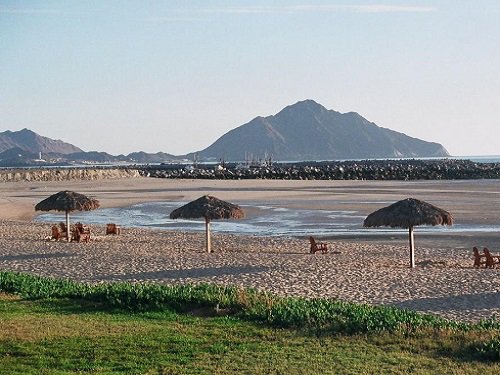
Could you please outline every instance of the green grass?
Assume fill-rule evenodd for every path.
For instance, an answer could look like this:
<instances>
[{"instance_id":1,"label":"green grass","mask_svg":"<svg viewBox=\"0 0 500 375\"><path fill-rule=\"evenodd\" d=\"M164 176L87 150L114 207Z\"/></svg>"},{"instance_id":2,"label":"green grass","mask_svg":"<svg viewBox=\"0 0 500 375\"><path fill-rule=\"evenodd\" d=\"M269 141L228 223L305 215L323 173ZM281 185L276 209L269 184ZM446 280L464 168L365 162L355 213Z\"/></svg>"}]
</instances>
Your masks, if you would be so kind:
<instances>
[{"instance_id":1,"label":"green grass","mask_svg":"<svg viewBox=\"0 0 500 375\"><path fill-rule=\"evenodd\" d=\"M79 283L68 280L56 279L12 272L0 272L0 291L9 292L31 299L52 298L77 298L95 302L103 303L107 306L133 311L151 311L169 309L181 311L197 308L218 308L246 320L259 322L278 327L315 329L320 332L344 333L348 334L386 332L413 332L423 328L447 329L463 331L470 330L500 329L500 320L486 320L474 325L461 323L411 311L399 309L388 306L374 306L349 303L331 299L320 299L286 298L254 290L208 284L194 285L178 285L172 286L153 283L110 283L95 285Z\"/></svg>"},{"instance_id":2,"label":"green grass","mask_svg":"<svg viewBox=\"0 0 500 375\"><path fill-rule=\"evenodd\" d=\"M122 284L95 287L26 275L0 272L0 289L8 293L0 294L0 374L235 374L336 374L410 373L415 374L500 374L500 362L498 357L500 332L496 322L484 322L478 325L464 325L418 315L399 315L391 310L372 310L350 304L330 305L319 299L312 304L296 299L282 299L249 291L228 290L210 286L164 289L160 286L140 287ZM325 324L323 315L332 316L334 309L344 324ZM217 304L228 309L229 315L217 316L213 310ZM371 324L349 323L351 317L354 322L367 321ZM383 320L379 325L372 322L375 318ZM391 324L398 319L408 323ZM132 308L138 301L140 308ZM408 325L417 322L417 328Z\"/></svg>"},{"instance_id":3,"label":"green grass","mask_svg":"<svg viewBox=\"0 0 500 375\"><path fill-rule=\"evenodd\" d=\"M462 344L482 335L469 333L426 332L409 336L401 334L353 335L317 335L309 331L267 327L232 317L200 317L172 312L124 312L86 301L65 299L45 299L33 301L2 295L0 301L0 374L58 374L81 373L104 374L174 374L178 373L201 374L230 374L237 373L262 374L393 373L417 373L494 374L500 370L500 363L478 361L473 355L461 353Z\"/></svg>"}]
</instances>

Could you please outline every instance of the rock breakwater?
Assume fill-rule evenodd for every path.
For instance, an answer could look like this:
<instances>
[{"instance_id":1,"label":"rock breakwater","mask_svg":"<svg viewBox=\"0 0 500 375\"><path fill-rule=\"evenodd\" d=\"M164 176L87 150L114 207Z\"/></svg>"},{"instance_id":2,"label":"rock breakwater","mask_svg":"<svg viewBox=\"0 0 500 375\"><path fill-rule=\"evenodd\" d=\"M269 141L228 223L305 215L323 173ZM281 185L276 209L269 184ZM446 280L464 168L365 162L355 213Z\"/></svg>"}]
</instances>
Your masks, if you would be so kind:
<instances>
[{"instance_id":1,"label":"rock breakwater","mask_svg":"<svg viewBox=\"0 0 500 375\"><path fill-rule=\"evenodd\" d=\"M125 168L62 168L34 169L27 168L25 169L8 169L0 170L0 182L42 181L59 181L86 180L115 179L140 177L141 175L137 169Z\"/></svg>"},{"instance_id":2,"label":"rock breakwater","mask_svg":"<svg viewBox=\"0 0 500 375\"><path fill-rule=\"evenodd\" d=\"M4 169L0 170L0 182L95 180L146 177L176 179L207 179L230 180L255 179L306 180L441 180L472 179L500 179L500 163L478 163L468 160L445 159L441 160L378 160L289 163L276 163L270 166L246 167L241 167L234 164L218 165L200 165L195 168L184 165L164 165L123 167L79 168L48 168Z\"/></svg>"},{"instance_id":3,"label":"rock breakwater","mask_svg":"<svg viewBox=\"0 0 500 375\"><path fill-rule=\"evenodd\" d=\"M408 160L375 160L353 161L317 162L308 162L289 164L275 164L271 166L253 167L239 167L235 165L227 164L223 166L219 165L202 165L196 168L187 168L181 165L169 165L149 166L140 169L141 175L150 177L180 179L272 179L295 180L439 180L472 179L500 179L500 163L478 163L467 160L450 159L436 160Z\"/></svg>"}]
</instances>

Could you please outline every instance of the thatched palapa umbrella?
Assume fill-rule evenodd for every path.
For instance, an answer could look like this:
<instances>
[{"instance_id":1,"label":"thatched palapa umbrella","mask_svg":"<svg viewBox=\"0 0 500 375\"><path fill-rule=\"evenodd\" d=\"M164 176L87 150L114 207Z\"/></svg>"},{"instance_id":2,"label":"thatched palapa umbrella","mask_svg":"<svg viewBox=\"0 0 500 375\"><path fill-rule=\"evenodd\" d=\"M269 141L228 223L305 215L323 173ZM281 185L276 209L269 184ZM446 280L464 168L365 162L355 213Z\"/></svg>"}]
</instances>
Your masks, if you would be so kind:
<instances>
[{"instance_id":1,"label":"thatched palapa umbrella","mask_svg":"<svg viewBox=\"0 0 500 375\"><path fill-rule=\"evenodd\" d=\"M411 198L408 198L397 202L387 207L378 210L368 215L363 224L364 227L378 227L383 226L409 228L410 258L410 267L414 267L415 263L414 258L414 248L413 227L419 225L453 225L453 220L452 215L448 212L433 205L426 202Z\"/></svg>"},{"instance_id":2,"label":"thatched palapa umbrella","mask_svg":"<svg viewBox=\"0 0 500 375\"><path fill-rule=\"evenodd\" d=\"M170 217L172 219L182 218L186 219L201 218L205 218L206 234L206 244L207 252L211 253L210 228L210 220L217 219L244 218L244 211L237 205L224 201L212 196L206 195L178 208L171 212Z\"/></svg>"},{"instance_id":3,"label":"thatched palapa umbrella","mask_svg":"<svg viewBox=\"0 0 500 375\"><path fill-rule=\"evenodd\" d=\"M82 194L71 191L62 191L54 194L40 202L35 207L35 211L49 211L53 210L60 211L64 211L66 215L66 220L67 240L70 241L70 230L69 213L76 210L81 211L89 211L99 207L99 203L96 199L90 198Z\"/></svg>"}]
</instances>

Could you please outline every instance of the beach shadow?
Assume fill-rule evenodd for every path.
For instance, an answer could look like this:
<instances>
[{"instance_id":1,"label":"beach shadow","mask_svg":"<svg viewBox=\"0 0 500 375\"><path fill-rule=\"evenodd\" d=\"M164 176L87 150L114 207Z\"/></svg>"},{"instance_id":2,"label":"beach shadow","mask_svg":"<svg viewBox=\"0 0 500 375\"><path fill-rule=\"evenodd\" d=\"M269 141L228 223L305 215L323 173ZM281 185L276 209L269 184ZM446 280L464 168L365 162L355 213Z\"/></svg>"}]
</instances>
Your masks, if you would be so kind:
<instances>
[{"instance_id":1,"label":"beach shadow","mask_svg":"<svg viewBox=\"0 0 500 375\"><path fill-rule=\"evenodd\" d=\"M122 316L129 319L132 314L141 314L141 311L133 311L129 308L122 308L115 306L105 301L94 301L90 299L78 298L55 298L31 300L30 303L40 308L45 312L50 313L69 315L84 315L97 313L101 314L104 313L109 315ZM162 309L163 312L168 311L169 307L165 305ZM154 315L148 315L145 319L154 319Z\"/></svg>"},{"instance_id":2,"label":"beach shadow","mask_svg":"<svg viewBox=\"0 0 500 375\"><path fill-rule=\"evenodd\" d=\"M342 253L339 251L328 251L328 253L324 254L323 255L320 251L314 254L315 253L311 253L308 251L262 251L261 255L262 254L267 254L288 255L301 255L313 257L317 256L318 257L322 257L320 256L326 257L330 254L336 255ZM250 254L252 253L250 252L246 252Z\"/></svg>"},{"instance_id":3,"label":"beach shadow","mask_svg":"<svg viewBox=\"0 0 500 375\"><path fill-rule=\"evenodd\" d=\"M213 267L189 269L171 270L167 270L147 272L132 273L120 275L108 275L98 276L94 279L103 280L121 281L142 280L140 281L157 280L161 279L164 280L181 279L188 278L193 279L211 277L233 275L237 275L249 273L260 273L268 270L268 267L240 266L235 267Z\"/></svg>"},{"instance_id":4,"label":"beach shadow","mask_svg":"<svg viewBox=\"0 0 500 375\"><path fill-rule=\"evenodd\" d=\"M27 260L46 259L57 258L70 257L75 255L76 254L68 253L45 253L41 254L33 254L11 255L6 255L0 256L0 261L5 260L5 261L18 260Z\"/></svg>"},{"instance_id":5,"label":"beach shadow","mask_svg":"<svg viewBox=\"0 0 500 375\"><path fill-rule=\"evenodd\" d=\"M422 298L410 300L392 304L391 305L396 307L414 310L441 311L482 310L487 309L500 308L500 293L488 292L489 293L472 294L468 294L456 296L450 296L431 298Z\"/></svg>"}]
</instances>

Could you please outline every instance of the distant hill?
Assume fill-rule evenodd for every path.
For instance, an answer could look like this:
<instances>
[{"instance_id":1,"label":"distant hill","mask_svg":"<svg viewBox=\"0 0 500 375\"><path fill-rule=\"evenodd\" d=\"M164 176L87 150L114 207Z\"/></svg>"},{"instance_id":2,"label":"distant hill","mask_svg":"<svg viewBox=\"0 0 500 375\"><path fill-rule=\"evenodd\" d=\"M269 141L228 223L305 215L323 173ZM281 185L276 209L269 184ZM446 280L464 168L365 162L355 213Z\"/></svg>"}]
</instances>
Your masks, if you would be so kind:
<instances>
[{"instance_id":1,"label":"distant hill","mask_svg":"<svg viewBox=\"0 0 500 375\"><path fill-rule=\"evenodd\" d=\"M76 163L117 163L121 162L130 163L158 163L179 160L173 155L161 152L156 153L134 152L127 155L121 155L115 156L104 152L92 151L86 152L71 144L61 141L42 136L28 129L24 129L19 131L6 131L0 133L0 166L25 166ZM42 154L42 160L38 160L40 151Z\"/></svg>"},{"instance_id":2,"label":"distant hill","mask_svg":"<svg viewBox=\"0 0 500 375\"><path fill-rule=\"evenodd\" d=\"M25 158L27 159L32 158L36 159L38 156L37 154L27 151L18 147L16 147L0 152L0 160L5 159L10 159L20 157Z\"/></svg>"},{"instance_id":3,"label":"distant hill","mask_svg":"<svg viewBox=\"0 0 500 375\"><path fill-rule=\"evenodd\" d=\"M65 155L67 160L77 162L86 161L90 161L98 163L110 163L120 161L117 157L109 154L105 152L100 152L94 151L86 152L82 151Z\"/></svg>"},{"instance_id":4,"label":"distant hill","mask_svg":"<svg viewBox=\"0 0 500 375\"><path fill-rule=\"evenodd\" d=\"M251 154L255 157L264 157L265 154L270 155L277 161L290 160L319 160L408 157L442 157L450 155L441 144L420 140L392 130L380 127L354 112L344 113L329 110L312 100L305 100L286 107L274 116L257 117L251 121L228 132L207 148L185 156L191 158L195 154L202 159L217 159L222 158L227 161L238 161L245 160L245 156Z\"/></svg>"},{"instance_id":5,"label":"distant hill","mask_svg":"<svg viewBox=\"0 0 500 375\"><path fill-rule=\"evenodd\" d=\"M0 166L73 164L88 163L116 163L121 162L142 164L178 161L182 159L240 161L248 159L263 159L266 155L277 161L296 161L409 157L444 157L450 155L441 144L420 140L392 130L380 127L354 112L342 113L327 109L312 100L305 100L286 107L275 115L266 117L257 117L251 121L228 132L204 150L186 155L176 156L162 152L154 153L138 152L116 156L103 152L94 151L86 152L71 144L39 135L28 129L0 132ZM37 160L41 151L43 160Z\"/></svg>"},{"instance_id":6,"label":"distant hill","mask_svg":"<svg viewBox=\"0 0 500 375\"><path fill-rule=\"evenodd\" d=\"M179 159L175 156L167 153L160 152L156 153L147 153L142 151L140 152L135 152L131 153L126 156L127 160L137 163L159 163Z\"/></svg>"},{"instance_id":7,"label":"distant hill","mask_svg":"<svg viewBox=\"0 0 500 375\"><path fill-rule=\"evenodd\" d=\"M40 135L28 129L23 129L19 131L6 131L0 133L0 153L13 148L17 148L35 154L41 152L45 154L49 153L68 154L82 151L81 149L68 143L58 140L54 140Z\"/></svg>"},{"instance_id":8,"label":"distant hill","mask_svg":"<svg viewBox=\"0 0 500 375\"><path fill-rule=\"evenodd\" d=\"M34 160L37 159L38 155L22 149L18 147L13 147L13 148L0 152L0 167L8 167L19 166L34 165L36 164Z\"/></svg>"}]
</instances>

